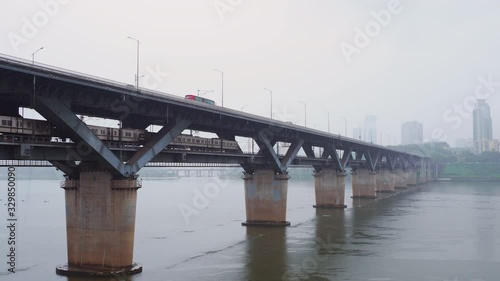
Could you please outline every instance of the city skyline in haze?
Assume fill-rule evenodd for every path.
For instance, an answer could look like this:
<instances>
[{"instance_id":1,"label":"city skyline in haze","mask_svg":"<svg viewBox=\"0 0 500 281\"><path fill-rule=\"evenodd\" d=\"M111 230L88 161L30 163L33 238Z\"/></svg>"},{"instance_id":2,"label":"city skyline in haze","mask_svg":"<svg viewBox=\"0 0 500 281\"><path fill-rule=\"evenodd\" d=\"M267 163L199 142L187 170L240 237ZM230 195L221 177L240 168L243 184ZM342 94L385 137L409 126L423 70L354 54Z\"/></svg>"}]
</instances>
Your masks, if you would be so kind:
<instances>
[{"instance_id":1,"label":"city skyline in haze","mask_svg":"<svg viewBox=\"0 0 500 281\"><path fill-rule=\"evenodd\" d=\"M9 8L1 12L4 23L1 27L0 53L32 60L33 52L44 46L36 55L35 61L134 85L136 72L136 43L126 37L137 38L140 42L139 81L142 86L182 97L187 94L197 94L198 90L207 91L203 96L221 104L221 75L213 69L224 71L224 106L263 116L269 116L270 100L268 89L273 92L273 114L278 119L302 125L307 117L308 127L328 131L328 122L332 133L352 132L369 115L377 116L377 140L396 137L400 144L400 124L411 119L424 123L424 140L444 140L451 144L458 138L466 138L471 135L473 102L479 98L487 98L491 108L499 108L500 100L499 39L493 36L500 25L500 4L494 1L468 3L420 1L373 1L366 3L321 0L312 5L301 1L182 1L108 1L104 2L41 0L9 3ZM493 125L500 118L500 112L492 110ZM305 118L303 103L307 103L307 114ZM496 129L492 138L500 138Z\"/></svg>"}]
</instances>

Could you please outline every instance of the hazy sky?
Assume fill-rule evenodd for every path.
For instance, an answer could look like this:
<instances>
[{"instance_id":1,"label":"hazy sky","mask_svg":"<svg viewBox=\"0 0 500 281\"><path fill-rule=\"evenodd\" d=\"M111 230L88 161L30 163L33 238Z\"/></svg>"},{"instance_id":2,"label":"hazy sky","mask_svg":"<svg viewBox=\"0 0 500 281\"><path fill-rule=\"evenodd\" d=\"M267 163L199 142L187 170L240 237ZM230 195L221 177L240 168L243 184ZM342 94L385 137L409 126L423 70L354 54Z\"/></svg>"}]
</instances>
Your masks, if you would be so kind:
<instances>
[{"instance_id":1,"label":"hazy sky","mask_svg":"<svg viewBox=\"0 0 500 281\"><path fill-rule=\"evenodd\" d=\"M500 2L492 0L464 1L430 1L389 0L356 1L314 0L308 1L260 0L126 1L66 0L12 1L2 0L0 53L31 59L32 52L43 46L35 58L39 62L133 84L136 67L136 45L127 35L141 40L140 64L141 74L150 74L155 68L164 74L157 80L151 80L151 75L143 77L141 82L157 90L181 96L202 90L215 90L205 95L220 104L221 77L214 67L225 72L224 106L266 116L270 115L269 87L274 93L274 112L278 117L304 124L304 106L298 101L307 102L307 126L327 130L327 109L330 113L331 131L344 133L344 121L341 117L347 118L348 134L368 115L378 116L378 131L382 133L385 145L389 136L400 139L401 122L416 120L424 124L424 139L439 138L453 144L456 137L472 137L471 105L475 95L488 97L492 113L494 138L500 138L500 23Z\"/></svg>"}]
</instances>

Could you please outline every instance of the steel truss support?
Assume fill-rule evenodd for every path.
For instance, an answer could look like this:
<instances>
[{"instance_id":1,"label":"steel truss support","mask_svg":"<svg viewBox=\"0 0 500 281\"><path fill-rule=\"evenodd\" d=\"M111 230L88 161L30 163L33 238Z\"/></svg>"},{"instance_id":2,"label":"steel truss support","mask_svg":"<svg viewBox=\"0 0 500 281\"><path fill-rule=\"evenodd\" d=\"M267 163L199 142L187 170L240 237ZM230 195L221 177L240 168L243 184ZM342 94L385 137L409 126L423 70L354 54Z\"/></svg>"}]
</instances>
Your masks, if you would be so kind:
<instances>
[{"instance_id":1,"label":"steel truss support","mask_svg":"<svg viewBox=\"0 0 500 281\"><path fill-rule=\"evenodd\" d=\"M352 151L352 147L344 151L342 158L340 158L337 150L334 144L327 144L325 148L325 152L328 152L327 157L330 156L333 162L334 167L335 167L338 172L345 172L345 169L347 164L350 159Z\"/></svg>"},{"instance_id":2,"label":"steel truss support","mask_svg":"<svg viewBox=\"0 0 500 281\"><path fill-rule=\"evenodd\" d=\"M394 156L390 154L386 154L385 157L386 157L387 165L390 169L392 171L396 170L395 169L396 161L396 157L394 157Z\"/></svg>"},{"instance_id":3,"label":"steel truss support","mask_svg":"<svg viewBox=\"0 0 500 281\"><path fill-rule=\"evenodd\" d=\"M309 143L303 143L302 148L304 151L307 157L312 159L316 159L316 157L311 144ZM320 172L322 170L322 166L318 165L313 165L313 169L314 168L316 172ZM325 157L328 158L328 155Z\"/></svg>"},{"instance_id":4,"label":"steel truss support","mask_svg":"<svg viewBox=\"0 0 500 281\"><path fill-rule=\"evenodd\" d=\"M305 140L300 139L296 139L291 145L288 150L285 156L280 160L277 154L274 150L274 145L276 141L269 138L269 136L266 132L262 130L257 135L255 140L260 149L259 153L262 153L271 163L277 173L284 174L287 170L290 165L297 155ZM247 173L253 170L249 165L243 165L243 167Z\"/></svg>"},{"instance_id":5,"label":"steel truss support","mask_svg":"<svg viewBox=\"0 0 500 281\"><path fill-rule=\"evenodd\" d=\"M114 174L124 177L132 177L146 164L157 155L178 135L192 123L192 119L177 117L175 124L171 124L164 126L156 136L152 139L125 164L98 138L93 133L72 111L67 104L58 99L39 96L37 98L37 111L52 124L57 126L68 132L72 140L76 143L82 142L97 154L97 161Z\"/></svg>"},{"instance_id":6,"label":"steel truss support","mask_svg":"<svg viewBox=\"0 0 500 281\"><path fill-rule=\"evenodd\" d=\"M69 160L64 162L63 161L59 161L53 160L55 161L49 161L51 164L61 171L67 176L71 176L75 174L77 165L74 161Z\"/></svg>"},{"instance_id":7,"label":"steel truss support","mask_svg":"<svg viewBox=\"0 0 500 281\"><path fill-rule=\"evenodd\" d=\"M380 150L376 150L376 151L368 149L367 149L363 152L365 157L365 158L371 172L372 171L376 171L376 167L379 161L380 157Z\"/></svg>"}]
</instances>

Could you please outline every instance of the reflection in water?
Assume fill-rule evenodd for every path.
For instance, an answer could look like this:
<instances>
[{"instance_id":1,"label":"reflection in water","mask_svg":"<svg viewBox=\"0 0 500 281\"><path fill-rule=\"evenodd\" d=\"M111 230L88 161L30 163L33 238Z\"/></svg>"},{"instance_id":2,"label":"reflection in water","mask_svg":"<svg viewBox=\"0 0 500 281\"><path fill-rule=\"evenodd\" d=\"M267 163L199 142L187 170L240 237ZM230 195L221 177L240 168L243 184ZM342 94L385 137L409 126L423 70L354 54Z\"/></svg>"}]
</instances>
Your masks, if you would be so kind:
<instances>
[{"instance_id":1,"label":"reflection in water","mask_svg":"<svg viewBox=\"0 0 500 281\"><path fill-rule=\"evenodd\" d=\"M495 219L497 213L494 209L500 207L495 204L495 198L500 196L500 189L494 188L486 184L478 184L474 193L474 205L472 208L475 214L474 227L476 231L476 246L477 255L484 261L496 260L500 258L496 254L495 248L491 245L500 244L495 233L497 233L496 224L491 222ZM492 212L485 213L485 209Z\"/></svg>"},{"instance_id":2,"label":"reflection in water","mask_svg":"<svg viewBox=\"0 0 500 281\"><path fill-rule=\"evenodd\" d=\"M246 278L243 280L280 280L283 275L287 270L286 243L286 227L256 227L247 227L246 260Z\"/></svg>"},{"instance_id":3,"label":"reflection in water","mask_svg":"<svg viewBox=\"0 0 500 281\"><path fill-rule=\"evenodd\" d=\"M336 258L345 254L346 235L345 237L345 215L343 209L316 209L316 219L298 227L306 231L299 231L299 229L289 228L289 233L287 243L290 253L288 258L289 262L288 271L283 275L281 280L330 280L329 277L336 272L342 270L342 266Z\"/></svg>"}]
</instances>

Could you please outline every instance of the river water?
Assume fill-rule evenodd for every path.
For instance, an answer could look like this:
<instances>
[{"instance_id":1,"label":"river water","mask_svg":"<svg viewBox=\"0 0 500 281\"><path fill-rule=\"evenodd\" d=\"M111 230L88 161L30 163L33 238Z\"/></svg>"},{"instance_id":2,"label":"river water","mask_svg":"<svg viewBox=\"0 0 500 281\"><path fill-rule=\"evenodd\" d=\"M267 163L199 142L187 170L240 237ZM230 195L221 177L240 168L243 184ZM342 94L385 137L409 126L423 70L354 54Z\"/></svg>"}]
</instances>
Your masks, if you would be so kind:
<instances>
[{"instance_id":1,"label":"river water","mask_svg":"<svg viewBox=\"0 0 500 281\"><path fill-rule=\"evenodd\" d=\"M59 188L60 180L18 180L19 219L17 233L18 246L16 274L6 274L6 192L3 187L0 196L0 234L0 280L132 280L136 281L191 280L346 280L401 281L406 280L425 281L500 281L500 183L438 182L390 195L382 195L376 200L352 200L349 181L346 188L346 203L349 207L344 210L319 210L312 208L314 201L313 178L307 172L291 169L289 185L287 219L293 224L286 228L242 227L241 223L245 218L243 181L238 178L239 170L233 170L222 177L157 178L145 176L138 195L134 260L143 264L143 273L131 277L81 278L56 276L55 265L66 262L66 247L64 191ZM18 169L18 174L33 173L25 169ZM7 181L2 177L0 184L6 187Z\"/></svg>"}]
</instances>

